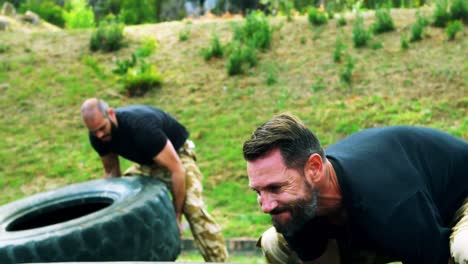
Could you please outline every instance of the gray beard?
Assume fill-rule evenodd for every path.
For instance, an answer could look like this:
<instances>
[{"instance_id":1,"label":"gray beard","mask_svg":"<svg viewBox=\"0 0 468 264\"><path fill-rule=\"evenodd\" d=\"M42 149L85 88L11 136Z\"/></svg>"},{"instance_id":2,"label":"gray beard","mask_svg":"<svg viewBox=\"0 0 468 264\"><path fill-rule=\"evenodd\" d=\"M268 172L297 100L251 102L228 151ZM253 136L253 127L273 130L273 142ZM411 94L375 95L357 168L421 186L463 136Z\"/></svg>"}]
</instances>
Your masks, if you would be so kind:
<instances>
[{"instance_id":1,"label":"gray beard","mask_svg":"<svg viewBox=\"0 0 468 264\"><path fill-rule=\"evenodd\" d=\"M318 195L318 191L314 190L313 191L311 187L310 190L312 193L312 197L309 199L304 199L298 200L293 204L288 205L285 207L291 214L291 220L284 224L278 223L273 217L272 220L273 224L277 231L285 236L291 236L298 231L302 229L305 224L316 216L317 204Z\"/></svg>"}]
</instances>

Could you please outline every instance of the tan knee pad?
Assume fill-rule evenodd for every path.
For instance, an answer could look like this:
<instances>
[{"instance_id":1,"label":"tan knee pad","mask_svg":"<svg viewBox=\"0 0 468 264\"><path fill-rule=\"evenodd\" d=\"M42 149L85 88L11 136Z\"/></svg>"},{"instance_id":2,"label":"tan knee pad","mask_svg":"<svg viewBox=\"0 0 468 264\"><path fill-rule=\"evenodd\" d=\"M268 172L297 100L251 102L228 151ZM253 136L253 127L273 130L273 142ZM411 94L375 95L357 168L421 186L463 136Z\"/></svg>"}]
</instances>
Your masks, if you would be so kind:
<instances>
[{"instance_id":1,"label":"tan knee pad","mask_svg":"<svg viewBox=\"0 0 468 264\"><path fill-rule=\"evenodd\" d=\"M286 241L283 236L279 233L277 233L275 228L271 227L265 232L263 234L258 241L257 246L261 247L266 259L269 264L295 264L299 263L299 259L295 253L290 249Z\"/></svg>"}]
</instances>

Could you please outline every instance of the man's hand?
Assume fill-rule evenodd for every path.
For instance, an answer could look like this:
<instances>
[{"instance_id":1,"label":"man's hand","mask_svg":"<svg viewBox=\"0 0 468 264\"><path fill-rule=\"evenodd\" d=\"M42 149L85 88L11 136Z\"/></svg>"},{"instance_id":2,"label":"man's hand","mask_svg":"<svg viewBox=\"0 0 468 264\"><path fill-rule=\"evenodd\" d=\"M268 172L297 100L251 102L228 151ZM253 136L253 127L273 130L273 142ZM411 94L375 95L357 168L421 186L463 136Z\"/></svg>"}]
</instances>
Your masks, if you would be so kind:
<instances>
[{"instance_id":1,"label":"man's hand","mask_svg":"<svg viewBox=\"0 0 468 264\"><path fill-rule=\"evenodd\" d=\"M114 153L110 153L110 154L103 156L101 156L101 160L105 171L104 178L120 177L121 175L120 166L119 162L118 155Z\"/></svg>"},{"instance_id":2,"label":"man's hand","mask_svg":"<svg viewBox=\"0 0 468 264\"><path fill-rule=\"evenodd\" d=\"M182 233L181 225L180 225L185 198L186 193L185 186L185 170L179 157L171 142L168 139L165 146L156 156L153 160L159 165L164 167L168 169L172 175L172 181L171 190L176 217L179 227Z\"/></svg>"}]
</instances>

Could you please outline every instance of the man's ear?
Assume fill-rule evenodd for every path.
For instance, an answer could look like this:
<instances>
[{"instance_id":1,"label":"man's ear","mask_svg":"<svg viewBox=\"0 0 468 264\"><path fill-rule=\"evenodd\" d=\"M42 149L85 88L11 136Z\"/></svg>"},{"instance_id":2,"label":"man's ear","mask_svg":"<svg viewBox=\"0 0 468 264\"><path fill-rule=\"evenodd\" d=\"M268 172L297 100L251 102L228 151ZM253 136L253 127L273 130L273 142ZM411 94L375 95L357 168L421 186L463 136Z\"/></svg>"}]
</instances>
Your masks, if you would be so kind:
<instances>
[{"instance_id":1,"label":"man's ear","mask_svg":"<svg viewBox=\"0 0 468 264\"><path fill-rule=\"evenodd\" d=\"M115 112L113 108L108 108L107 112L109 117L115 122L116 118L115 117Z\"/></svg>"},{"instance_id":2,"label":"man's ear","mask_svg":"<svg viewBox=\"0 0 468 264\"><path fill-rule=\"evenodd\" d=\"M311 154L306 162L304 171L306 179L308 180L315 185L321 181L323 177L323 161L320 155L316 153L312 154L312 156Z\"/></svg>"}]
</instances>

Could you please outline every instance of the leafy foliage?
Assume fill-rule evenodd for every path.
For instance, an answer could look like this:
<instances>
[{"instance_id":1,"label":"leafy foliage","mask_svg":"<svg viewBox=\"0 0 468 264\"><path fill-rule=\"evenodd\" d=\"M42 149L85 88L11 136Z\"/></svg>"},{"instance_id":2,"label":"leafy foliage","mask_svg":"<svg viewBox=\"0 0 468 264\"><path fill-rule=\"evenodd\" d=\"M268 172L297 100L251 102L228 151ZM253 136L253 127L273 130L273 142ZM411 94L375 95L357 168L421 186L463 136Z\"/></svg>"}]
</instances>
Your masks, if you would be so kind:
<instances>
[{"instance_id":1,"label":"leafy foliage","mask_svg":"<svg viewBox=\"0 0 468 264\"><path fill-rule=\"evenodd\" d=\"M445 27L450 20L451 16L448 10L448 1L446 0L437 0L435 9L433 15L433 25L437 27Z\"/></svg>"},{"instance_id":2,"label":"leafy foliage","mask_svg":"<svg viewBox=\"0 0 468 264\"><path fill-rule=\"evenodd\" d=\"M423 17L424 16L418 14L416 22L411 26L410 31L410 42L413 42L421 40L423 35L424 29L427 25L428 23L427 19Z\"/></svg>"},{"instance_id":3,"label":"leafy foliage","mask_svg":"<svg viewBox=\"0 0 468 264\"><path fill-rule=\"evenodd\" d=\"M246 18L244 26L236 28L234 34L234 39L240 41L240 42L256 48L260 50L265 50L269 49L271 45L272 35L272 29L264 13L258 11L250 13Z\"/></svg>"},{"instance_id":4,"label":"leafy foliage","mask_svg":"<svg viewBox=\"0 0 468 264\"><path fill-rule=\"evenodd\" d=\"M446 33L448 37L449 40L454 40L456 36L457 33L463 31L463 25L460 21L456 20L458 21L454 21L450 22L446 29Z\"/></svg>"},{"instance_id":5,"label":"leafy foliage","mask_svg":"<svg viewBox=\"0 0 468 264\"><path fill-rule=\"evenodd\" d=\"M402 34L400 38L400 45L403 50L405 50L409 48L409 44L408 39L406 35L407 34Z\"/></svg>"},{"instance_id":6,"label":"leafy foliage","mask_svg":"<svg viewBox=\"0 0 468 264\"><path fill-rule=\"evenodd\" d=\"M206 62L212 58L222 58L224 54L224 48L221 43L218 35L217 34L213 34L209 48L205 48L200 51L202 55Z\"/></svg>"},{"instance_id":7,"label":"leafy foliage","mask_svg":"<svg viewBox=\"0 0 468 264\"><path fill-rule=\"evenodd\" d=\"M60 27L64 27L65 21L63 15L63 9L52 0L44 0L46 1L38 0L27 0L26 2L22 3L19 9L19 12L23 13L29 10L39 15L43 19L51 23Z\"/></svg>"},{"instance_id":8,"label":"leafy foliage","mask_svg":"<svg viewBox=\"0 0 468 264\"><path fill-rule=\"evenodd\" d=\"M66 3L65 10L63 14L66 28L74 29L81 28L91 28L95 27L95 22L93 10L87 4L86 0L70 0Z\"/></svg>"},{"instance_id":9,"label":"leafy foliage","mask_svg":"<svg viewBox=\"0 0 468 264\"><path fill-rule=\"evenodd\" d=\"M255 48L248 45L242 45L237 42L232 49L233 50L228 59L227 64L227 71L229 75L236 75L241 74L245 72L245 66L253 67L256 66L258 62L256 57Z\"/></svg>"},{"instance_id":10,"label":"leafy foliage","mask_svg":"<svg viewBox=\"0 0 468 264\"><path fill-rule=\"evenodd\" d=\"M392 16L391 18L390 10L388 9L380 8L382 9L377 9L375 13L376 20L374 24L372 26L372 32L376 34L378 34L395 30L395 26L393 20Z\"/></svg>"},{"instance_id":11,"label":"leafy foliage","mask_svg":"<svg viewBox=\"0 0 468 264\"><path fill-rule=\"evenodd\" d=\"M451 18L457 20L461 20L465 23L468 23L468 1L464 0L453 0L450 8Z\"/></svg>"},{"instance_id":12,"label":"leafy foliage","mask_svg":"<svg viewBox=\"0 0 468 264\"><path fill-rule=\"evenodd\" d=\"M313 25L322 25L327 23L328 21L328 16L326 12L322 10L315 8L311 8L308 13L308 18L309 22Z\"/></svg>"},{"instance_id":13,"label":"leafy foliage","mask_svg":"<svg viewBox=\"0 0 468 264\"><path fill-rule=\"evenodd\" d=\"M353 25L352 38L355 47L358 48L366 46L368 41L372 38L370 34L366 29L364 25L364 21L362 17L358 11Z\"/></svg>"},{"instance_id":14,"label":"leafy foliage","mask_svg":"<svg viewBox=\"0 0 468 264\"><path fill-rule=\"evenodd\" d=\"M124 25L114 20L108 21L105 20L100 23L99 27L92 32L90 42L90 50L95 51L100 50L108 52L117 50L121 48L124 38L123 33Z\"/></svg>"},{"instance_id":15,"label":"leafy foliage","mask_svg":"<svg viewBox=\"0 0 468 264\"><path fill-rule=\"evenodd\" d=\"M343 16L345 15L339 15L339 17L337 19L337 26L341 27L347 25L347 21L345 17Z\"/></svg>"},{"instance_id":16,"label":"leafy foliage","mask_svg":"<svg viewBox=\"0 0 468 264\"><path fill-rule=\"evenodd\" d=\"M338 36L335 43L335 48L333 54L333 61L339 63L337 62L341 62L342 58L342 57L345 53L346 48L346 44L344 42L341 37Z\"/></svg>"},{"instance_id":17,"label":"leafy foliage","mask_svg":"<svg viewBox=\"0 0 468 264\"><path fill-rule=\"evenodd\" d=\"M162 82L162 77L161 73L157 70L156 66L144 63L140 63L142 64L137 67L129 68L127 72L123 77L124 91L129 97L133 97L142 96L148 91L155 87L161 86Z\"/></svg>"},{"instance_id":18,"label":"leafy foliage","mask_svg":"<svg viewBox=\"0 0 468 264\"><path fill-rule=\"evenodd\" d=\"M347 55L346 58L346 62L344 66L340 71L340 80L344 83L348 85L350 85L352 80L351 80L353 72L355 65L355 60L351 55Z\"/></svg>"}]
</instances>

